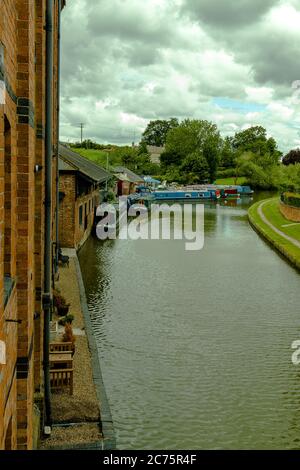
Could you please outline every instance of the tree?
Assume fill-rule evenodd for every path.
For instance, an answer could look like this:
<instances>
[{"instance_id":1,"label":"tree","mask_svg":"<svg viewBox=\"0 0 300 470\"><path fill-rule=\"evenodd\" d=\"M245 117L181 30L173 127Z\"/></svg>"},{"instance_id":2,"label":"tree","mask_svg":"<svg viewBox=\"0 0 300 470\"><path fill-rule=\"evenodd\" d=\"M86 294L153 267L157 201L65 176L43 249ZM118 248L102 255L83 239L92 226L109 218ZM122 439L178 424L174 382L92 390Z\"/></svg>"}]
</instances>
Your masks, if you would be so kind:
<instances>
[{"instance_id":1,"label":"tree","mask_svg":"<svg viewBox=\"0 0 300 470\"><path fill-rule=\"evenodd\" d=\"M250 151L254 153L259 153L265 145L267 141L267 133L265 128L261 126L252 126L252 127L236 133L233 139L233 147L238 150L244 152Z\"/></svg>"},{"instance_id":2,"label":"tree","mask_svg":"<svg viewBox=\"0 0 300 470\"><path fill-rule=\"evenodd\" d=\"M293 164L300 163L300 149L298 148L294 150L292 150L286 154L282 161L283 164L287 166L288 165Z\"/></svg>"},{"instance_id":3,"label":"tree","mask_svg":"<svg viewBox=\"0 0 300 470\"><path fill-rule=\"evenodd\" d=\"M172 183L170 182L184 183L184 179L182 173L179 168L179 167L174 165L170 165L167 169L165 173L162 175L162 179L168 181L166 182Z\"/></svg>"},{"instance_id":4,"label":"tree","mask_svg":"<svg viewBox=\"0 0 300 470\"><path fill-rule=\"evenodd\" d=\"M216 178L220 157L220 153L219 149L215 144L213 141L208 140L205 145L203 151L203 155L205 158L208 164L209 170L209 179L210 183L214 183L214 182Z\"/></svg>"},{"instance_id":5,"label":"tree","mask_svg":"<svg viewBox=\"0 0 300 470\"><path fill-rule=\"evenodd\" d=\"M181 171L191 178L193 182L200 183L204 183L208 181L209 177L209 167L206 159L201 153L197 151L188 155L184 160L181 166Z\"/></svg>"},{"instance_id":6,"label":"tree","mask_svg":"<svg viewBox=\"0 0 300 470\"><path fill-rule=\"evenodd\" d=\"M182 160L182 156L174 149L173 151L166 151L161 154L160 161L162 168L165 169L172 165L178 166L181 164Z\"/></svg>"},{"instance_id":7,"label":"tree","mask_svg":"<svg viewBox=\"0 0 300 470\"><path fill-rule=\"evenodd\" d=\"M222 146L221 154L220 155L220 166L224 168L224 169L231 168L235 167L236 161L236 153L233 148L232 140L234 140L232 138L227 136L223 141Z\"/></svg>"},{"instance_id":8,"label":"tree","mask_svg":"<svg viewBox=\"0 0 300 470\"><path fill-rule=\"evenodd\" d=\"M124 147L120 147L117 151L121 159L122 164L132 170L136 169L138 157L136 148L131 147L128 146Z\"/></svg>"},{"instance_id":9,"label":"tree","mask_svg":"<svg viewBox=\"0 0 300 470\"><path fill-rule=\"evenodd\" d=\"M149 153L147 149L147 145L146 142L142 141L141 141L138 147L138 155L144 154L148 154L149 156Z\"/></svg>"},{"instance_id":10,"label":"tree","mask_svg":"<svg viewBox=\"0 0 300 470\"><path fill-rule=\"evenodd\" d=\"M181 164L187 156L196 152L202 155L206 160L209 168L210 182L214 181L218 165L221 146L221 138L216 125L206 120L194 120L186 119L177 127L168 132L166 143L166 154L170 158L169 162ZM167 165L167 159L163 158L164 165Z\"/></svg>"},{"instance_id":11,"label":"tree","mask_svg":"<svg viewBox=\"0 0 300 470\"><path fill-rule=\"evenodd\" d=\"M243 158L239 163L239 167L243 175L247 178L247 182L254 188L267 189L272 189L272 183L270 179L270 175L267 174L260 166L255 163L250 159Z\"/></svg>"},{"instance_id":12,"label":"tree","mask_svg":"<svg viewBox=\"0 0 300 470\"><path fill-rule=\"evenodd\" d=\"M171 118L168 120L160 120L150 121L147 127L142 136L142 143L153 146L164 146L166 141L167 133L172 129L178 127L179 123L177 118Z\"/></svg>"},{"instance_id":13,"label":"tree","mask_svg":"<svg viewBox=\"0 0 300 470\"><path fill-rule=\"evenodd\" d=\"M232 141L234 150L235 148L240 155L244 152L251 152L258 155L268 155L272 157L274 163L278 163L280 158L282 154L277 148L277 144L274 138L267 138L267 132L265 128L261 126L253 126L247 129L236 133Z\"/></svg>"}]
</instances>

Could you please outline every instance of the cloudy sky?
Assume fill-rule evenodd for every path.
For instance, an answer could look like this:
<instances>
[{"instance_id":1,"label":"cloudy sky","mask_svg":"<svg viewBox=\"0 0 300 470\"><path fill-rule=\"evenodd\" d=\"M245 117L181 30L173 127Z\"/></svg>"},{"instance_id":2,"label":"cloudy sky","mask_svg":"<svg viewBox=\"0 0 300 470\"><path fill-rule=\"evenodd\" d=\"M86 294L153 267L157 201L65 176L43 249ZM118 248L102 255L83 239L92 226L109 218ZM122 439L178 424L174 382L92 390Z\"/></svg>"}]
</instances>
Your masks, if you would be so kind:
<instances>
[{"instance_id":1,"label":"cloudy sky","mask_svg":"<svg viewBox=\"0 0 300 470\"><path fill-rule=\"evenodd\" d=\"M300 145L300 0L69 0L63 13L62 66L62 94L61 139L67 141L80 140L79 122L85 123L84 136L104 143L129 143L138 141L149 120L173 117L206 119L216 122L223 135L231 135L236 131L252 125L260 124L266 127L269 134L275 137L283 151Z\"/></svg>"}]
</instances>

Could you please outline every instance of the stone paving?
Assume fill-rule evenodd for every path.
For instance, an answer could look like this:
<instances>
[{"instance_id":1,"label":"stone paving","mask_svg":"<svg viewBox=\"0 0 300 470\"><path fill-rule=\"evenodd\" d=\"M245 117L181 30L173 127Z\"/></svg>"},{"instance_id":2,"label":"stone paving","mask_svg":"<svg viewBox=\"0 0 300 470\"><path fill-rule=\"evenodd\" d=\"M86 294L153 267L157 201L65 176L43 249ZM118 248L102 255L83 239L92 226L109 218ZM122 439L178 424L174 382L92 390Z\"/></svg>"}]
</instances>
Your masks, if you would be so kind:
<instances>
[{"instance_id":1,"label":"stone paving","mask_svg":"<svg viewBox=\"0 0 300 470\"><path fill-rule=\"evenodd\" d=\"M51 437L43 440L41 443L41 449L66 448L75 447L83 444L96 446L102 438L100 430L100 415L99 404L93 379L93 374L90 354L87 337L85 333L85 324L82 311L76 264L77 259L72 250L68 255L71 255L70 260L69 267L60 267L59 281L56 283L56 287L71 305L69 312L74 315L73 330L76 339L75 346L76 348L73 360L74 374L74 393L72 397L67 393L62 393L52 394L52 415L54 424ZM56 427L55 424L65 424L68 423L78 423L78 426L62 427ZM58 341L63 330L59 327L57 340Z\"/></svg>"}]
</instances>

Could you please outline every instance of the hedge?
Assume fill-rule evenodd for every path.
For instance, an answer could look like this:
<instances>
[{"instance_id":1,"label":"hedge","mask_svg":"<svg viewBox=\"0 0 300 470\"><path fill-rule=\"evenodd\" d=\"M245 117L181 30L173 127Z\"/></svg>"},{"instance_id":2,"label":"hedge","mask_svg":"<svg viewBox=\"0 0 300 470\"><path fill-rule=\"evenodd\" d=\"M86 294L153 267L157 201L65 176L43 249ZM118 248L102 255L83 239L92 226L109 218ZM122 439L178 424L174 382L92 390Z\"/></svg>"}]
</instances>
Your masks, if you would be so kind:
<instances>
[{"instance_id":1,"label":"hedge","mask_svg":"<svg viewBox=\"0 0 300 470\"><path fill-rule=\"evenodd\" d=\"M282 193L281 198L282 202L288 205L296 207L300 207L300 194L296 193L286 192L284 193Z\"/></svg>"}]
</instances>

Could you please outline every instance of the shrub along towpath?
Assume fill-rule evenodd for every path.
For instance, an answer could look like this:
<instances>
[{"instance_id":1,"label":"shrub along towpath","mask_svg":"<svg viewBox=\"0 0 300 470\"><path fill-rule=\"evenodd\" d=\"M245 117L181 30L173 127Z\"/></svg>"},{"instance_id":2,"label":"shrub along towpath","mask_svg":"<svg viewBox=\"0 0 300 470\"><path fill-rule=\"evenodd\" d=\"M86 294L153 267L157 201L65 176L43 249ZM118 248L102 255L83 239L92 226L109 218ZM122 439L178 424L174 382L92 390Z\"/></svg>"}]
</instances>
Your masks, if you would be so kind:
<instances>
[{"instance_id":1,"label":"shrub along towpath","mask_svg":"<svg viewBox=\"0 0 300 470\"><path fill-rule=\"evenodd\" d=\"M300 224L294 223L284 218L279 209L279 198L277 197L258 202L251 207L248 212L249 221L256 231L260 234L277 250L293 264L296 268L300 270Z\"/></svg>"}]
</instances>

